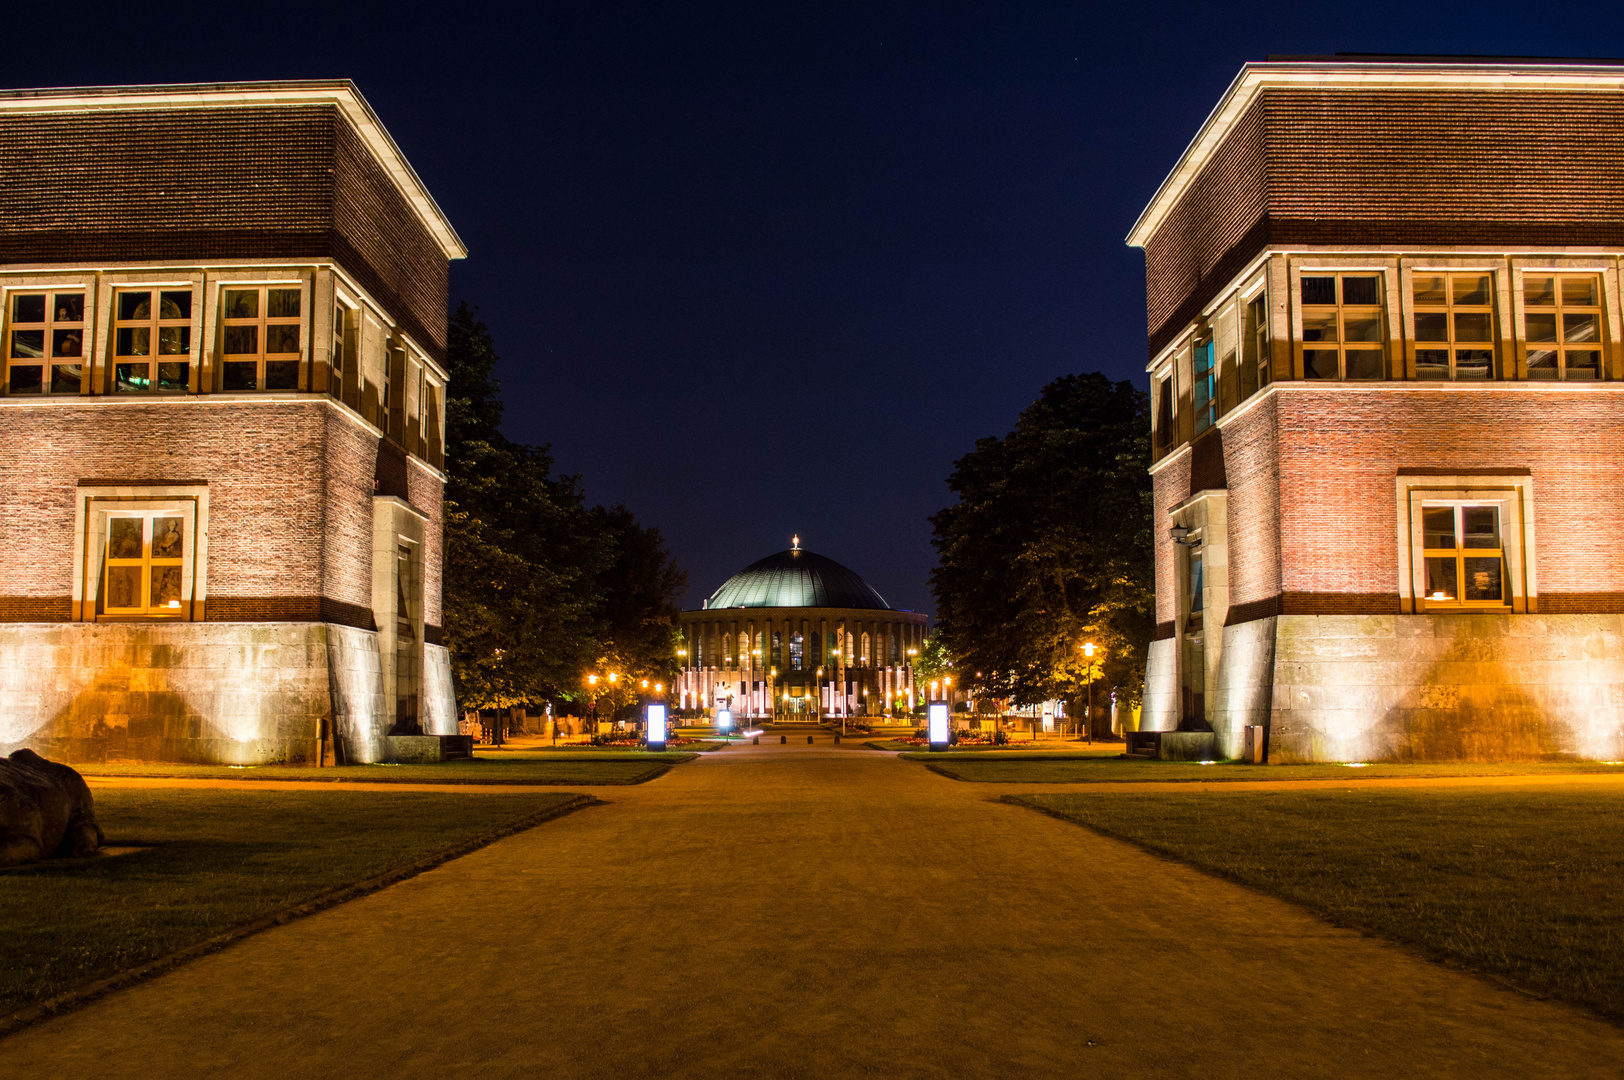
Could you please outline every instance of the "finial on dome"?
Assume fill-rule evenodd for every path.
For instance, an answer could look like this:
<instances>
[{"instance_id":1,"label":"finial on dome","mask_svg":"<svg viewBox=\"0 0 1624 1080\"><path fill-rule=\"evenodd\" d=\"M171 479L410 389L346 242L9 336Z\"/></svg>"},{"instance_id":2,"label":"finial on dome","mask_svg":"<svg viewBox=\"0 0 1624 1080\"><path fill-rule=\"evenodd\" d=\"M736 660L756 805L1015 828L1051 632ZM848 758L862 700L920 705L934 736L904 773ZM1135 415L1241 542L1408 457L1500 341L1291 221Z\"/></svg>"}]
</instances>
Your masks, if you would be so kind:
<instances>
[{"instance_id":1,"label":"finial on dome","mask_svg":"<svg viewBox=\"0 0 1624 1080\"><path fill-rule=\"evenodd\" d=\"M800 550L800 542L798 534L792 534L792 550Z\"/></svg>"}]
</instances>

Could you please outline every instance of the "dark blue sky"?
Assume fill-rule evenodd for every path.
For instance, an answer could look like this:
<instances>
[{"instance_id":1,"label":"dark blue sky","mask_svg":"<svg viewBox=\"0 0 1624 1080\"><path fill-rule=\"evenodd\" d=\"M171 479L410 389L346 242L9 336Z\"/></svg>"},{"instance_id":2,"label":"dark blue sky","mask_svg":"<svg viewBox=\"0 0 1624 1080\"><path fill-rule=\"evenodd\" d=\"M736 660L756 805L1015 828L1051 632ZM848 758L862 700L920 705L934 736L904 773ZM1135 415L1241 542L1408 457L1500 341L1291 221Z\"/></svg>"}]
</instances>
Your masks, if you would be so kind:
<instances>
[{"instance_id":1,"label":"dark blue sky","mask_svg":"<svg viewBox=\"0 0 1624 1080\"><path fill-rule=\"evenodd\" d=\"M1145 356L1142 256L1122 244L1128 228L1242 63L1274 53L1388 52L1624 56L1624 4L1608 3L1485 5L1348 4L890 5L696 5L282 4L238 8L108 5L100 13L36 6L8 13L7 84L17 86L349 76L358 83L467 242L472 257L453 268L452 299L478 303L499 344L510 437L551 445L562 470L582 473L593 501L622 503L665 532L698 601L736 569L787 544L789 535L864 574L895 606L930 611L930 514L945 504L951 463L983 435L1002 434L1050 378L1086 369L1140 382Z\"/></svg>"}]
</instances>

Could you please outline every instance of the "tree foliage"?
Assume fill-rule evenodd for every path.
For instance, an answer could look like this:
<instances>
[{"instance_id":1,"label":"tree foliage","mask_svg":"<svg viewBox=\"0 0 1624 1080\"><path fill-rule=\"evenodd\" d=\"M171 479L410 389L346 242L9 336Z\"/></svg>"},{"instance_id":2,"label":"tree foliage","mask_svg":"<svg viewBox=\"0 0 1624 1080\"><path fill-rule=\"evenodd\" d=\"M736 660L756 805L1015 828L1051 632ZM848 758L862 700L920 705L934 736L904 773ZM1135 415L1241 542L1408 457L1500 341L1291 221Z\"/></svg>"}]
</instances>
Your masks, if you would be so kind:
<instances>
[{"instance_id":1,"label":"tree foliage","mask_svg":"<svg viewBox=\"0 0 1624 1080\"><path fill-rule=\"evenodd\" d=\"M465 707L503 707L579 695L586 672L611 651L642 672L665 674L672 668L675 600L684 584L657 529L641 526L625 507L588 509L578 477L554 475L550 449L511 442L500 431L503 409L493 371L498 359L492 338L471 307L461 304L448 326L447 364L450 378L446 423L444 625L458 700Z\"/></svg>"},{"instance_id":2,"label":"tree foliage","mask_svg":"<svg viewBox=\"0 0 1624 1080\"><path fill-rule=\"evenodd\" d=\"M932 577L940 636L955 659L961 685L1023 704L1081 697L1090 674L1081 646L1090 640L1100 649L1093 662L1093 676L1130 706L1138 702L1153 619L1153 586L1148 396L1125 381L1113 384L1098 372L1061 378L1047 385L1006 437L979 439L974 450L958 461L948 483L958 502L932 517L939 564Z\"/></svg>"}]
</instances>

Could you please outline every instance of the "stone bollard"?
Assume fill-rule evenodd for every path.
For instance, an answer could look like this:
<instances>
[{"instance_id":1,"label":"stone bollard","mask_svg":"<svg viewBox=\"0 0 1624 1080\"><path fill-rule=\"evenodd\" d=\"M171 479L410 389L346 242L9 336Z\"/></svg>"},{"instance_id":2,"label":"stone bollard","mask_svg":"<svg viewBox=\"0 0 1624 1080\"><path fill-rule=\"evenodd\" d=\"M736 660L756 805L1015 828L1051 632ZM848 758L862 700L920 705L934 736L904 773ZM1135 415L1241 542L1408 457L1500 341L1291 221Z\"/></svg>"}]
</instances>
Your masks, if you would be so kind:
<instances>
[{"instance_id":1,"label":"stone bollard","mask_svg":"<svg viewBox=\"0 0 1624 1080\"><path fill-rule=\"evenodd\" d=\"M813 741L813 736L809 735L807 737L807 743L812 745Z\"/></svg>"},{"instance_id":2,"label":"stone bollard","mask_svg":"<svg viewBox=\"0 0 1624 1080\"><path fill-rule=\"evenodd\" d=\"M781 735L781 744L787 744L787 735Z\"/></svg>"},{"instance_id":3,"label":"stone bollard","mask_svg":"<svg viewBox=\"0 0 1624 1080\"><path fill-rule=\"evenodd\" d=\"M839 745L841 742L841 735L835 734L833 740L835 745Z\"/></svg>"},{"instance_id":4,"label":"stone bollard","mask_svg":"<svg viewBox=\"0 0 1624 1080\"><path fill-rule=\"evenodd\" d=\"M760 739L759 735L752 738L752 745L760 746Z\"/></svg>"}]
</instances>

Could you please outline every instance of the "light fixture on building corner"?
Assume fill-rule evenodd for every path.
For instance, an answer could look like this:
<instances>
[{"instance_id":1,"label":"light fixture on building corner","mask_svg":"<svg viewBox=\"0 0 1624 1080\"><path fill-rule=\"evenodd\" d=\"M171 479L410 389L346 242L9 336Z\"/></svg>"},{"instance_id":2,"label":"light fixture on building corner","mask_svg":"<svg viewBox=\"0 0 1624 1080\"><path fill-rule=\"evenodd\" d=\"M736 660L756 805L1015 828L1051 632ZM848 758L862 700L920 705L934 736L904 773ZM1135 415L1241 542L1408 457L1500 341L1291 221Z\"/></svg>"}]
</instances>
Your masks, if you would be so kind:
<instances>
[{"instance_id":1,"label":"light fixture on building corner","mask_svg":"<svg viewBox=\"0 0 1624 1080\"><path fill-rule=\"evenodd\" d=\"M1170 530L1170 536L1175 543L1190 546L1195 546L1199 544L1198 540L1194 541L1187 539L1191 530L1185 526L1181 525L1173 525Z\"/></svg>"}]
</instances>

